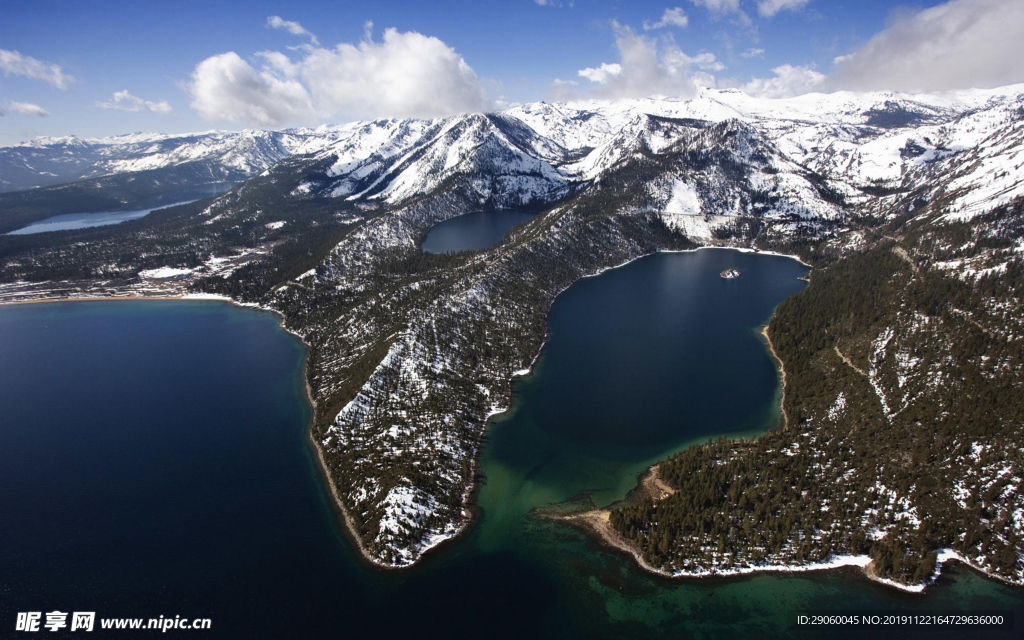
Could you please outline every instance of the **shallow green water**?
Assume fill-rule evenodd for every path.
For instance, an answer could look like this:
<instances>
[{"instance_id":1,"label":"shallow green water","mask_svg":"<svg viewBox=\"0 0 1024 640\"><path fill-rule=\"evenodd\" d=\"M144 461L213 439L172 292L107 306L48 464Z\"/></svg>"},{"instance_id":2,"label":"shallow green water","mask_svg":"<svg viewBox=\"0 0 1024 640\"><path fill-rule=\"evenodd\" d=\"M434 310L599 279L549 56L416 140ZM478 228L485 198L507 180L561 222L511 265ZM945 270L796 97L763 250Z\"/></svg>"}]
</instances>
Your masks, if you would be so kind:
<instances>
[{"instance_id":1,"label":"shallow green water","mask_svg":"<svg viewBox=\"0 0 1024 640\"><path fill-rule=\"evenodd\" d=\"M11 635L16 611L95 610L98 616L204 616L214 628L187 638L689 638L838 637L833 630L794 628L795 615L814 611L889 610L951 611L1024 608L1024 592L954 566L924 595L905 594L869 581L853 570L712 579L670 580L644 573L630 557L603 548L572 527L538 516L535 509L577 498L604 505L624 497L642 470L671 452L716 434L750 435L776 423L778 375L757 331L780 300L802 288L803 267L788 259L717 250L652 256L576 284L557 299L550 315L551 338L532 375L514 382L514 410L492 419L480 462L487 480L478 494L482 515L461 538L436 550L410 571L384 572L366 565L345 538L307 439L309 414L301 378L303 346L279 328L276 316L215 302L78 302L0 307L0 637ZM851 631L850 637L907 637L907 632ZM977 635L958 628L946 637L1019 637L1019 633ZM718 273L729 266L741 269L740 279L723 280ZM90 637L131 637L124 632L96 633ZM929 628L922 637L942 636Z\"/></svg>"},{"instance_id":2,"label":"shallow green water","mask_svg":"<svg viewBox=\"0 0 1024 640\"><path fill-rule=\"evenodd\" d=\"M637 475L667 454L719 434L747 438L777 424L779 393L776 369L757 331L781 299L802 289L805 267L785 258L718 250L653 256L577 284L558 298L550 316L550 341L532 376L516 382L514 410L493 420L481 467L487 478L478 498L484 513L471 544L477 552L509 551L554 579L560 595L559 614L574 634L587 637L818 637L823 631L794 628L796 615L815 611L1008 609L1022 606L1022 593L962 568L948 568L941 585L923 595L905 594L866 580L856 569L727 578L669 580L643 572L625 555L603 548L577 530L537 515L536 508L583 497L602 507L622 498L636 483ZM720 271L737 266L743 274L736 280L721 279ZM845 630L856 638L864 631Z\"/></svg>"}]
</instances>

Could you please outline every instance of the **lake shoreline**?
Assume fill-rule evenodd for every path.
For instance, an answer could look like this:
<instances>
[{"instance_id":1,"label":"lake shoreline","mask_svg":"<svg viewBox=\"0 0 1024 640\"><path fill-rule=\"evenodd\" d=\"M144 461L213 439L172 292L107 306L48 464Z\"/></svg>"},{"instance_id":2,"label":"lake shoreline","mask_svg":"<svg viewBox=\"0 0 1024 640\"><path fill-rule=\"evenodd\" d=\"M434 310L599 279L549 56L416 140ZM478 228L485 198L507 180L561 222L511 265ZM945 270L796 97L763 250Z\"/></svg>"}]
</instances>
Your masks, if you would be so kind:
<instances>
[{"instance_id":1,"label":"lake shoreline","mask_svg":"<svg viewBox=\"0 0 1024 640\"><path fill-rule=\"evenodd\" d=\"M640 568L659 577L674 580L717 578L741 578L763 573L781 573L792 574L814 571L845 569L856 569L865 579L906 593L920 594L939 580L944 563L957 562L987 577L1015 587L1023 586L974 565L966 558L952 549L939 549L935 570L924 583L916 584L905 584L881 577L875 573L873 560L868 555L835 555L828 562L813 562L800 565L761 565L740 567L731 569L714 569L697 572L670 572L649 563L635 543L621 535L611 524L610 517L612 509L648 498L657 501L674 494L675 490L660 478L657 463L638 475L636 487L630 491L625 499L602 509L591 509L563 515L550 515L551 519L563 522L581 530L600 546L632 557Z\"/></svg>"},{"instance_id":2,"label":"lake shoreline","mask_svg":"<svg viewBox=\"0 0 1024 640\"><path fill-rule=\"evenodd\" d=\"M437 545L406 566L394 567L372 561L367 546L381 550L373 523L356 525L369 534L361 541L345 517L362 509L358 506L343 507L345 497L353 497L353 484L330 440L322 446L335 411L327 406L328 395L314 397L313 381L325 392L315 351L295 350L306 341L281 343L277 318L235 311L223 305L141 303L137 305L94 305L9 308L8 318L110 318L142 316L172 328L178 325L163 320L179 317L215 320L218 324L256 326L262 339L233 352L243 359L247 349L274 346L284 366L262 367L262 376L277 376L278 406L287 419L280 424L279 451L267 450L262 464L252 469L258 477L267 478L273 495L300 506L305 517L290 521L274 515L296 537L270 541L271 559L291 552L297 561L282 566L282 580L263 566L265 554L253 554L245 563L254 567L239 594L277 583L275 600L290 604L293 595L296 609L317 612L307 618L358 629L362 621L397 629L412 626L389 617L388 610L424 607L437 612L438 628L451 628L450 619L466 619L458 628L484 628L494 616L491 603L506 599L529 613L550 602L552 619L564 629L585 629L587 638L616 633L642 615L657 622L652 630L676 629L708 619L729 620L730 605L741 615L748 610L769 612L765 625L780 619L795 596L818 599L822 594L839 593L838 603L854 602L857 596L876 608L914 606L934 608L944 604L962 581L971 586L981 578L959 566L947 567L937 585L919 597L869 583L850 566L838 572L801 576L789 571L775 575L710 575L706 581L673 579L644 564L643 558L630 552L628 540L619 548L604 547L587 533L574 531L537 514L550 500L518 499L517 479L543 457L533 453L519 457L505 456L508 442L532 444L538 440L510 435L534 414L535 396L529 390L548 388L549 372L556 371L564 317L556 308L543 335L532 334L539 343L532 354L509 362L502 372L512 383L496 392L472 415L475 423L494 406L505 414L488 425L481 448L474 448L471 492L464 494L471 510L476 492L479 496L469 522L451 546ZM649 468L668 447L654 447L611 473L595 474L594 478L615 477L613 485L586 482L585 487L600 487L590 494L567 491L556 499L575 500L576 509L594 508L584 499L589 494L599 507L628 495L641 471ZM745 342L744 354L755 354L764 382L758 395L758 423L779 420L763 408L772 406L772 371L752 337L766 317L761 308L729 332ZM724 264L745 259L740 255L726 254L651 259L653 264ZM574 466L556 458L552 475L528 476L546 485L557 486L554 481L573 477ZM254 493L241 488L239 514L247 518L252 510L276 512L272 502L251 502ZM275 474L266 475L281 460L288 460L292 491L275 493ZM791 263L773 260L752 263L770 274L781 269L792 286L800 285L789 278L797 268ZM704 616L688 623L686 613L702 602ZM260 531L250 528L238 535L239 542ZM219 412L225 401L214 397L210 407ZM355 605L338 610L335 603L347 600ZM506 461L515 473L507 475L499 463ZM470 616L457 610L469 600ZM747 431L738 438L756 437L760 431ZM338 472L327 471L332 455ZM245 448L248 436L233 439ZM526 624L534 619L530 614L518 617ZM161 359L153 359L150 368L162 366ZM293 329L310 332L288 319ZM533 383L516 377L533 374ZM183 296L160 296L164 299L190 299ZM216 431L219 420L214 416L210 424ZM980 597L997 588L985 586ZM312 445L315 452L294 450ZM615 530L605 521L605 534ZM672 274L688 273L688 269L675 269ZM568 482L569 490L584 483ZM115 300L146 298L117 296ZM330 514L332 499L338 512ZM329 493L316 483L326 482ZM778 340L778 324L771 334ZM344 538L353 536L352 548ZM658 272L643 266L643 273ZM241 307L236 301L218 300ZM544 336L552 338L550 350ZM1020 598L1011 593L1009 603ZM215 607L210 612L224 618ZM563 300L576 299L575 292Z\"/></svg>"},{"instance_id":3,"label":"lake shoreline","mask_svg":"<svg viewBox=\"0 0 1024 640\"><path fill-rule=\"evenodd\" d=\"M703 570L699 572L670 572L649 563L635 543L622 536L610 523L611 510L617 506L650 497L656 502L676 492L658 477L658 466L654 465L640 475L635 489L631 491L628 498L605 509L593 509L566 515L550 516L556 520L561 521L580 529L600 546L629 555L644 570L659 577L676 580L715 578L739 578L761 573L797 573L848 568L858 568L863 576L874 582L910 593L921 593L938 579L943 562L958 561L975 568L951 551L944 549L934 573L925 584L917 585L906 585L875 575L872 569L873 562L869 556L840 555L827 562L811 563L800 565L765 565L723 569Z\"/></svg>"},{"instance_id":4,"label":"lake shoreline","mask_svg":"<svg viewBox=\"0 0 1024 640\"><path fill-rule=\"evenodd\" d=\"M189 297L187 295L167 296L144 296L127 295L125 296L73 296L46 298L36 298L20 300L12 300L0 301L0 305L20 305L53 302L76 302L99 301L134 301L157 300L201 300L206 299L215 300L221 300L221 298ZM234 301L224 297L222 301Z\"/></svg>"},{"instance_id":5,"label":"lake shoreline","mask_svg":"<svg viewBox=\"0 0 1024 640\"><path fill-rule=\"evenodd\" d=\"M454 533L434 541L420 550L412 562L402 565L395 565L382 562L370 554L354 525L351 515L345 507L339 490L327 467L325 453L312 434L317 417L317 409L308 380L308 373L303 364L303 380L312 410L307 435L315 450L319 473L323 475L344 524L344 530L353 540L363 560L373 567L389 571L404 571L416 568L428 556L447 543L459 539L480 516L474 502L484 479L479 473L480 459L489 428L487 424L492 416L509 412L513 409L512 384L516 377L529 376L543 353L548 338L546 329L544 338L527 368L512 372L509 377L504 406L496 405L484 416L484 426L476 450L471 458L471 480L462 496L463 516ZM285 327L285 316L278 310L253 303L240 302L224 295L199 293L183 293L178 295L72 296L9 301L0 304L25 304L47 302L82 301L157 300L211 300L271 312L278 316L283 330L298 338L308 351L311 347L301 336ZM559 296L583 279L595 277L645 258L662 253L689 253L712 249L727 250L789 258L807 266L799 257L745 247L715 246L702 246L688 249L661 249L635 256L618 264L598 269L592 273L583 274L552 296L551 307ZM544 321L547 330L550 307Z\"/></svg>"},{"instance_id":6,"label":"lake shoreline","mask_svg":"<svg viewBox=\"0 0 1024 640\"><path fill-rule=\"evenodd\" d=\"M610 523L611 508L650 497L656 501L673 494L675 491L660 479L657 463L640 474L637 480L637 486L629 492L626 498L604 509L593 509L565 515L551 516L556 520L562 521L577 527L587 533L603 546L612 548L630 555L640 567L649 572L662 576L671 577L668 573L647 562L640 550L634 543L621 535Z\"/></svg>"},{"instance_id":7,"label":"lake shoreline","mask_svg":"<svg viewBox=\"0 0 1024 640\"><path fill-rule=\"evenodd\" d=\"M316 418L317 407L309 381L304 356L302 377L307 400L312 410L306 430L307 439L313 448L318 472L332 497L345 532L357 549L362 560L375 568L390 571L403 571L415 568L426 555L446 542L454 540L462 535L475 518L469 512L456 533L423 550L415 561L407 565L393 565L380 562L368 550L358 533L350 514L342 501L341 495L328 469L322 447L312 434ZM6 301L0 301L0 305L20 305L46 303L78 302L153 301L202 301L221 302L244 308L256 309L272 313L278 317L281 329L299 340L308 352L310 346L303 337L287 328L284 315L275 309L252 303L240 302L229 297L215 294L182 294L157 296L137 295L113 296L69 296ZM472 510L472 497L479 488L481 482L475 481L467 492L464 502L467 512ZM473 461L473 472L477 467L478 451Z\"/></svg>"},{"instance_id":8,"label":"lake shoreline","mask_svg":"<svg viewBox=\"0 0 1024 640\"><path fill-rule=\"evenodd\" d=\"M937 581L945 562L959 562L985 576L1015 587L1020 585L976 566L953 550L941 549L934 574L922 585L906 585L874 575L870 558L866 556L840 556L830 562L799 565L770 565L693 573L671 573L646 563L636 545L621 536L610 524L610 508L590 510L573 514L552 517L581 529L603 546L631 556L641 568L650 573L664 578L679 579L712 577L727 578L769 572L793 573L851 567L859 569L863 576L874 582L906 592L919 593ZM317 408L309 381L304 356L302 378L307 400L312 410L305 436L316 452L316 466L331 494L347 537L352 539L362 561L376 569L401 572L416 569L425 559L447 543L463 536L480 516L474 500L482 485L483 477L478 475L479 463L488 429L483 430L479 445L471 460L472 482L463 495L464 516L456 532L423 549L414 561L406 565L384 564L372 556L359 536L335 483L329 472L322 448L312 435ZM284 315L275 309L252 303L240 302L224 295L197 293L183 293L178 295L68 296L0 301L0 306L60 302L169 300L174 301L215 301L276 314L282 330L297 338L309 353L310 345L298 334L287 328ZM637 486L626 495L627 502L649 496L656 500L675 492L659 478L655 464L638 477ZM797 256L733 247L699 247L685 250L662 250L638 256L620 264L581 276L555 295L552 301L582 279L592 277L658 253L686 253L709 249L731 249L746 253L766 254L793 259L805 265ZM531 375L547 344L546 336L527 368L512 372L503 408L495 407L485 416L485 424L490 418L513 410L513 384L515 378ZM781 389L779 405L783 416L783 428L789 425L784 406L786 379L784 364L772 345L769 333L770 323L761 327L759 331L779 369Z\"/></svg>"},{"instance_id":9,"label":"lake shoreline","mask_svg":"<svg viewBox=\"0 0 1024 640\"><path fill-rule=\"evenodd\" d=\"M780 376L780 392L779 407L782 417L782 430L788 430L788 416L785 409L786 375L783 361L778 355L772 343L769 333L770 323L763 326L759 332L765 341L769 351L775 363Z\"/></svg>"}]
</instances>

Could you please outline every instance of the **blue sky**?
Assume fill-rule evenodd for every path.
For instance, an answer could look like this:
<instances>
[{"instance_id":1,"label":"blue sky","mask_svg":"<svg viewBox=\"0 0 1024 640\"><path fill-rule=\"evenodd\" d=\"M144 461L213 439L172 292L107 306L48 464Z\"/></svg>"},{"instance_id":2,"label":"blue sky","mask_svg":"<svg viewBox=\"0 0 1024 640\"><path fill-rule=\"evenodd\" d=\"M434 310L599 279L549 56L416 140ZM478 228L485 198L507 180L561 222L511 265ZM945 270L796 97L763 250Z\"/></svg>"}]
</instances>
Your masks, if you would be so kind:
<instances>
[{"instance_id":1,"label":"blue sky","mask_svg":"<svg viewBox=\"0 0 1024 640\"><path fill-rule=\"evenodd\" d=\"M64 2L5 0L0 35L0 145L13 144L37 135L101 136L140 131L178 132L225 128L294 126L381 116L430 116L469 110L500 108L509 103L579 97L632 97L643 94L688 97L694 85L739 88L770 97L841 88L893 89L900 90L961 88L975 80L979 63L990 69L1017 51L996 50L988 59L965 65L961 78L947 79L949 67L921 70L936 54L923 49L930 37L925 31L979 32L948 54L960 60L1009 20L1019 22L1018 0L957 0L906 5L883 1L779 0L677 0L666 2L535 1L491 2L137 2ZM838 74L833 59L852 54L864 69L895 58L910 61L887 78L860 69ZM1024 81L1017 63L977 83L991 85ZM990 21L975 28L962 26L988 11ZM910 78L933 77L932 83L914 87ZM335 48L340 42L354 45L343 53ZM278 15L277 29L267 22Z\"/></svg>"}]
</instances>

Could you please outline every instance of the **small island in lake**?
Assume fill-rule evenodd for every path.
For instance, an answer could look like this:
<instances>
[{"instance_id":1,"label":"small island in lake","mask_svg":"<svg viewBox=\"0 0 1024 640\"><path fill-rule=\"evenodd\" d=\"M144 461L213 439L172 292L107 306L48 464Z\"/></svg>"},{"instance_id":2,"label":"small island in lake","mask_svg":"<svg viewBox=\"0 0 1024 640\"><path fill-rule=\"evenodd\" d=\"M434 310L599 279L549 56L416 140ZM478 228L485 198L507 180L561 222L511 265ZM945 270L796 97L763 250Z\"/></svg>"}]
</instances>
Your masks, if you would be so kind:
<instances>
[{"instance_id":1,"label":"small island in lake","mask_svg":"<svg viewBox=\"0 0 1024 640\"><path fill-rule=\"evenodd\" d=\"M723 270L720 274L721 277L727 279L733 279L739 277L740 273L739 269L733 268L728 268L730 269Z\"/></svg>"}]
</instances>

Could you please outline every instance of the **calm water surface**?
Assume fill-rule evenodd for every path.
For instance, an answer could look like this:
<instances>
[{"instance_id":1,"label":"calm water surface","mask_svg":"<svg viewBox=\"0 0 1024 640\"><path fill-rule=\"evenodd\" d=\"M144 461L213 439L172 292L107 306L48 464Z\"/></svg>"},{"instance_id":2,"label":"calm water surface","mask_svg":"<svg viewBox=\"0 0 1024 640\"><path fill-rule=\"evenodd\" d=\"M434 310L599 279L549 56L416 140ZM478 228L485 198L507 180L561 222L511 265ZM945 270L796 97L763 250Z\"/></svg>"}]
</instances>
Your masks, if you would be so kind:
<instances>
[{"instance_id":1,"label":"calm water surface","mask_svg":"<svg viewBox=\"0 0 1024 640\"><path fill-rule=\"evenodd\" d=\"M475 251L487 248L499 243L511 228L532 218L535 214L515 211L499 210L466 214L441 222L430 229L421 246L423 251L431 253L451 253L461 251Z\"/></svg>"},{"instance_id":2,"label":"calm water surface","mask_svg":"<svg viewBox=\"0 0 1024 640\"><path fill-rule=\"evenodd\" d=\"M274 315L214 302L159 301L50 303L0 307L0 622L12 633L16 611L95 610L100 617L210 617L214 628L193 637L218 638L662 638L835 637L793 629L795 613L816 610L886 609L933 611L1024 608L1023 592L952 566L925 595L903 594L865 580L854 571L672 581L643 573L631 559L602 549L576 530L537 516L534 508L581 497L603 505L622 497L645 467L672 451L719 433L750 434L775 423L778 387L774 367L756 332L778 302L801 288L804 268L789 259L724 251L656 255L578 283L557 299L550 316L551 338L532 375L514 384L515 410L493 419L480 465L488 478L478 497L484 516L462 537L408 572L381 572L365 565L344 538L305 436L309 415L302 384L303 345L280 329ZM723 280L718 273L729 266L741 269L740 279Z\"/></svg>"},{"instance_id":3,"label":"calm water surface","mask_svg":"<svg viewBox=\"0 0 1024 640\"><path fill-rule=\"evenodd\" d=\"M7 235L23 235L54 231L82 229L116 224L144 217L154 210L188 203L227 191L234 183L217 183L201 188L179 192L163 197L144 208L132 211L116 211L93 213L72 213L53 216L8 233Z\"/></svg>"}]
</instances>

